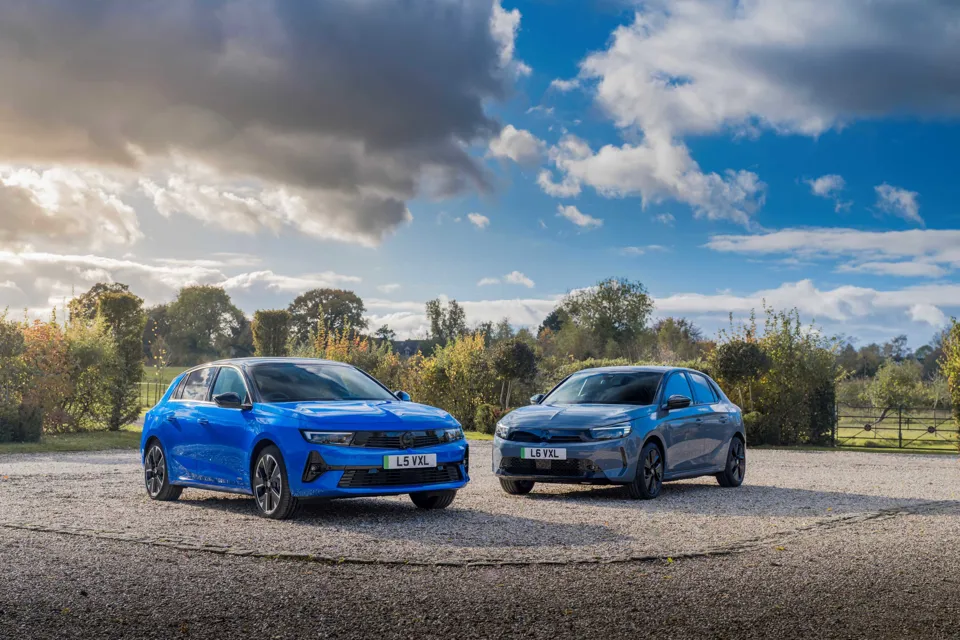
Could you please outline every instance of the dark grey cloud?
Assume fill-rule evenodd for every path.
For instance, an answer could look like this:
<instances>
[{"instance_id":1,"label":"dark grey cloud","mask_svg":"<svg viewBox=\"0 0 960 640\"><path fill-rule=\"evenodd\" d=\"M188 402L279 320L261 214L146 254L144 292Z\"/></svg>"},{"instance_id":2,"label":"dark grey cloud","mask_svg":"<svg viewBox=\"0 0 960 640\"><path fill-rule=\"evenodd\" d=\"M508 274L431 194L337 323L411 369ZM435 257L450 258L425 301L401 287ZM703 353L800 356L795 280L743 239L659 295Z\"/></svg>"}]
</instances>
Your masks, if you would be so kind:
<instances>
[{"instance_id":1,"label":"dark grey cloud","mask_svg":"<svg viewBox=\"0 0 960 640\"><path fill-rule=\"evenodd\" d=\"M418 195L445 195L464 188L486 188L486 175L465 147L484 142L500 128L484 111L484 101L504 97L510 73L502 65L503 44L491 32L491 0L141 0L16 0L0 4L0 163L95 163L163 174L163 160L174 154L183 162L205 165L234 183L246 179L270 192L283 188L292 197L317 202L316 210L355 205L358 215L330 219L338 237L356 237L374 241L407 218L405 202ZM314 227L328 221L318 212Z\"/></svg>"}]
</instances>

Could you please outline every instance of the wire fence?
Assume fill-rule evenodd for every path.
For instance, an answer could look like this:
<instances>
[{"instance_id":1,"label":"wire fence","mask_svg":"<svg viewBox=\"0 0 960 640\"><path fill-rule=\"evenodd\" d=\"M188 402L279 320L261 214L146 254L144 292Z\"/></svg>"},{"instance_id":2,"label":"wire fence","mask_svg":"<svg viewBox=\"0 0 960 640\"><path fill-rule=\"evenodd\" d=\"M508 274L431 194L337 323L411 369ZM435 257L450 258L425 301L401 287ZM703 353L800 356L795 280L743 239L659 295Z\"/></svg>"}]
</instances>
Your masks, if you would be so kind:
<instances>
[{"instance_id":1,"label":"wire fence","mask_svg":"<svg viewBox=\"0 0 960 640\"><path fill-rule=\"evenodd\" d=\"M896 407L884 409L837 404L833 441L835 445L927 450L959 451L960 445L960 424L954 420L950 408L916 408Z\"/></svg>"}]
</instances>

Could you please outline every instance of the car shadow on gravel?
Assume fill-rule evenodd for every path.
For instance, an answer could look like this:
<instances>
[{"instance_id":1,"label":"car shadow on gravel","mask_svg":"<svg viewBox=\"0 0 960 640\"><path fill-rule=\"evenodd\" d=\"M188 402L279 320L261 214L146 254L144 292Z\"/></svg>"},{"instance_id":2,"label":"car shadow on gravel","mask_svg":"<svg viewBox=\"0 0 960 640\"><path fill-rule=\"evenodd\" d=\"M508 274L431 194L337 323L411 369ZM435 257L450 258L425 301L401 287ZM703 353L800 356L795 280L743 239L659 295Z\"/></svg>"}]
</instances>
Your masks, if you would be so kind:
<instances>
[{"instance_id":1,"label":"car shadow on gravel","mask_svg":"<svg viewBox=\"0 0 960 640\"><path fill-rule=\"evenodd\" d=\"M576 547L608 543L624 543L634 538L598 523L566 523L529 518L521 515L501 513L454 505L443 511L427 511L416 508L412 503L376 498L357 498L304 503L295 518L281 522L262 521L279 526L301 528L311 535L336 535L346 531L381 539L419 542L425 545L472 548L503 547L507 539L511 547L534 547L546 544ZM227 518L232 514L257 517L256 507L252 499L212 495L198 499L181 498L180 505L221 512Z\"/></svg>"},{"instance_id":2,"label":"car shadow on gravel","mask_svg":"<svg viewBox=\"0 0 960 640\"><path fill-rule=\"evenodd\" d=\"M620 508L635 508L643 511L723 516L776 517L803 517L857 513L870 513L899 508L916 508L925 513L960 514L960 501L883 496L841 491L829 491L746 484L736 489L724 489L713 483L666 483L658 499L649 501L628 499L620 487L604 486L588 488L577 487L566 491L535 491L524 498L533 502L548 502L563 501L600 504Z\"/></svg>"}]
</instances>

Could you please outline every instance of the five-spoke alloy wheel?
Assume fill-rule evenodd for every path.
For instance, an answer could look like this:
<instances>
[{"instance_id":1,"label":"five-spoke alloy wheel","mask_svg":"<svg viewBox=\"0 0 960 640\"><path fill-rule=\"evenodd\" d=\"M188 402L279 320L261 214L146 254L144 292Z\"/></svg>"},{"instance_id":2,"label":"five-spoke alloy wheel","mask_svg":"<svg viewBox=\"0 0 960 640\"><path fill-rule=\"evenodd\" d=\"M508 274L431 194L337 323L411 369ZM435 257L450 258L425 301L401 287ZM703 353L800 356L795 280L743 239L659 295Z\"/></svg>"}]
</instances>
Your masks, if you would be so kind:
<instances>
[{"instance_id":1,"label":"five-spoke alloy wheel","mask_svg":"<svg viewBox=\"0 0 960 640\"><path fill-rule=\"evenodd\" d=\"M638 463L637 473L634 481L625 486L628 496L634 499L654 499L659 495L662 488L664 469L663 455L655 442L649 442L642 448Z\"/></svg>"},{"instance_id":2,"label":"five-spoke alloy wheel","mask_svg":"<svg viewBox=\"0 0 960 640\"><path fill-rule=\"evenodd\" d=\"M148 446L144 461L144 476L146 489L151 499L161 501L172 501L178 499L182 492L183 488L170 483L167 461L163 447L157 440L152 440Z\"/></svg>"},{"instance_id":3,"label":"five-spoke alloy wheel","mask_svg":"<svg viewBox=\"0 0 960 640\"><path fill-rule=\"evenodd\" d=\"M734 436L731 443L724 472L718 473L716 477L720 486L731 488L740 486L744 479L746 468L746 450L744 442L740 437Z\"/></svg>"},{"instance_id":4,"label":"five-spoke alloy wheel","mask_svg":"<svg viewBox=\"0 0 960 640\"><path fill-rule=\"evenodd\" d=\"M255 500L259 511L263 516L273 519L285 519L291 517L295 512L298 506L298 501L291 493L287 479L287 475L282 455L276 446L271 445L264 448L260 453L254 465L254 471L251 484Z\"/></svg>"}]
</instances>

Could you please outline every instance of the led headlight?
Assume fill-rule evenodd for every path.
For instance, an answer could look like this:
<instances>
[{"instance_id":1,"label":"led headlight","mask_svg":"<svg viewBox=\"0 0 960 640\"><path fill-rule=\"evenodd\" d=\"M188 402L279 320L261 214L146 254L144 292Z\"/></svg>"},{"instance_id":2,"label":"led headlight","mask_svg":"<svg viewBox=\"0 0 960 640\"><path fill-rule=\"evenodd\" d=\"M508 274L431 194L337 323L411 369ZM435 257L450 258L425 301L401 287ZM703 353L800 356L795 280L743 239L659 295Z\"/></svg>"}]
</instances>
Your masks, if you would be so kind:
<instances>
[{"instance_id":1,"label":"led headlight","mask_svg":"<svg viewBox=\"0 0 960 640\"><path fill-rule=\"evenodd\" d=\"M445 429L440 432L440 441L444 443L455 442L464 438L464 434L461 428L457 428Z\"/></svg>"},{"instance_id":2,"label":"led headlight","mask_svg":"<svg viewBox=\"0 0 960 640\"><path fill-rule=\"evenodd\" d=\"M627 436L631 433L631 427L629 423L625 424L608 427L603 427L590 429L590 435L593 440L607 440L623 438Z\"/></svg>"},{"instance_id":3,"label":"led headlight","mask_svg":"<svg viewBox=\"0 0 960 640\"><path fill-rule=\"evenodd\" d=\"M503 439L507 439L509 434L510 429L501 423L498 423L496 426L495 433L496 437Z\"/></svg>"},{"instance_id":4,"label":"led headlight","mask_svg":"<svg viewBox=\"0 0 960 640\"><path fill-rule=\"evenodd\" d=\"M339 445L343 446L350 445L355 434L351 432L326 432L302 430L301 432L304 438L312 444L323 445Z\"/></svg>"}]
</instances>

